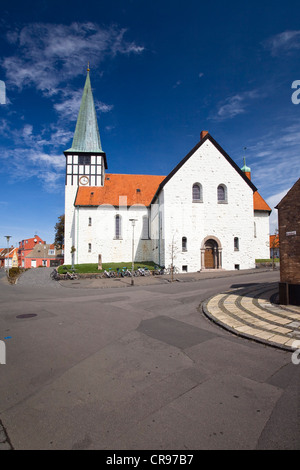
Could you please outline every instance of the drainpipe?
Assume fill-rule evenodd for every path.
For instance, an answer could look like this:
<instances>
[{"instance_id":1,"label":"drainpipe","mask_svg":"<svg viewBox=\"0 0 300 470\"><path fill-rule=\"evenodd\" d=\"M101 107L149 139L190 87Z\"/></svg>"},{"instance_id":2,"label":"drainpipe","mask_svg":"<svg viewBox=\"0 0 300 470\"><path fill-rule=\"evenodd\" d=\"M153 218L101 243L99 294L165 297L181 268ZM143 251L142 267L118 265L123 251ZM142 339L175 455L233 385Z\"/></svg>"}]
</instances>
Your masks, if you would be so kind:
<instances>
[{"instance_id":1,"label":"drainpipe","mask_svg":"<svg viewBox=\"0 0 300 470\"><path fill-rule=\"evenodd\" d=\"M75 264L78 264L78 252L79 236L79 205L77 208L77 232L76 249L76 255L77 263Z\"/></svg>"},{"instance_id":2,"label":"drainpipe","mask_svg":"<svg viewBox=\"0 0 300 470\"><path fill-rule=\"evenodd\" d=\"M159 258L159 266L161 266L161 234L161 221L160 204L160 200L158 197L158 209L159 229L159 238L158 242Z\"/></svg>"}]
</instances>

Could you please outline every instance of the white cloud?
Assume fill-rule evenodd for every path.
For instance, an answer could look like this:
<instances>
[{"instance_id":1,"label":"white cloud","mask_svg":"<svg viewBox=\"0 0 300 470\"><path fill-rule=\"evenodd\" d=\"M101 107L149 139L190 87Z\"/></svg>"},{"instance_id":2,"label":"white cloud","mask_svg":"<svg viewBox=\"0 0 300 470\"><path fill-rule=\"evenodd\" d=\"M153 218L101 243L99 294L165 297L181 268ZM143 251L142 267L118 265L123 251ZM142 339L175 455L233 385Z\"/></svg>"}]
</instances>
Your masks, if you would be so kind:
<instances>
[{"instance_id":1,"label":"white cloud","mask_svg":"<svg viewBox=\"0 0 300 470\"><path fill-rule=\"evenodd\" d=\"M82 74L90 60L91 67L96 68L108 57L113 57L119 54L141 54L145 48L134 43L125 40L126 29L121 29L115 26L104 28L92 22L74 23L70 25L39 23L33 23L7 33L7 40L16 47L15 55L4 58L2 65L6 71L7 79L11 86L15 86L20 90L31 85L41 91L45 96L52 96L58 93L62 83Z\"/></svg>"},{"instance_id":2,"label":"white cloud","mask_svg":"<svg viewBox=\"0 0 300 470\"><path fill-rule=\"evenodd\" d=\"M246 113L250 102L254 99L262 97L262 93L257 90L251 90L249 91L241 92L229 97L219 104L219 108L217 112L211 119L216 120L222 120L231 119L238 115Z\"/></svg>"},{"instance_id":3,"label":"white cloud","mask_svg":"<svg viewBox=\"0 0 300 470\"><path fill-rule=\"evenodd\" d=\"M296 50L300 49L300 30L293 30L291 31L285 31L269 38L263 42L264 47L269 50L272 56L276 56L282 54L290 54Z\"/></svg>"}]
</instances>

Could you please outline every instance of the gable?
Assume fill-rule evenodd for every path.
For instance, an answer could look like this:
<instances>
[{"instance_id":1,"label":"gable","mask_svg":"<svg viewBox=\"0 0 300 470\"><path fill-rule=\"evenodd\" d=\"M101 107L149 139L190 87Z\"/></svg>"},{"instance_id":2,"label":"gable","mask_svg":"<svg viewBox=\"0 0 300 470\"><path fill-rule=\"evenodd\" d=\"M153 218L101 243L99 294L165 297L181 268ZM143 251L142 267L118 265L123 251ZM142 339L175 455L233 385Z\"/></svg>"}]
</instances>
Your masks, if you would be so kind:
<instances>
[{"instance_id":1,"label":"gable","mask_svg":"<svg viewBox=\"0 0 300 470\"><path fill-rule=\"evenodd\" d=\"M160 192L167 183L195 153L208 139L214 146L223 156L241 177L249 186L253 191L257 191L257 189L251 181L225 151L212 137L208 132L204 138L199 141L195 146L178 164L161 183L155 194L152 202L154 202Z\"/></svg>"},{"instance_id":2,"label":"gable","mask_svg":"<svg viewBox=\"0 0 300 470\"><path fill-rule=\"evenodd\" d=\"M299 199L300 193L300 177L296 182L283 198L278 204L275 208L278 209L282 208L284 205L293 203L294 200Z\"/></svg>"}]
</instances>

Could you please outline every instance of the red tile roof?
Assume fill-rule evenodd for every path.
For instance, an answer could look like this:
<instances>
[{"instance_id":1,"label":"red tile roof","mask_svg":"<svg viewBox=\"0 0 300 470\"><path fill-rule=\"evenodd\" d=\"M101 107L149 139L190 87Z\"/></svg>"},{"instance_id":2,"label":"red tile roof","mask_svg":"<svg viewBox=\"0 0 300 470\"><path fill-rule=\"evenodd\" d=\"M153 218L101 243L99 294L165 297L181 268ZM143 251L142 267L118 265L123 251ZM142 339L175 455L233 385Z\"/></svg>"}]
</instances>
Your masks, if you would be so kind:
<instances>
[{"instance_id":1,"label":"red tile roof","mask_svg":"<svg viewBox=\"0 0 300 470\"><path fill-rule=\"evenodd\" d=\"M80 186L78 190L75 202L75 206L97 206L101 205L126 206L131 206L135 204L140 204L145 206L149 206L160 184L166 178L165 176L149 175L108 174L106 174L104 187L98 187ZM256 190L253 195L254 210L265 211L270 211L272 210Z\"/></svg>"},{"instance_id":2,"label":"red tile roof","mask_svg":"<svg viewBox=\"0 0 300 470\"><path fill-rule=\"evenodd\" d=\"M103 187L86 187L82 186L78 188L78 190L75 202L75 206L99 206L97 205L131 206L135 204L140 204L145 206L149 206L156 191L159 185L165 178L165 176L149 175L136 175L114 174L106 174L105 179L105 183Z\"/></svg>"},{"instance_id":3,"label":"red tile roof","mask_svg":"<svg viewBox=\"0 0 300 470\"><path fill-rule=\"evenodd\" d=\"M275 248L279 247L279 236L277 235L270 235L270 248Z\"/></svg>"},{"instance_id":4,"label":"red tile roof","mask_svg":"<svg viewBox=\"0 0 300 470\"><path fill-rule=\"evenodd\" d=\"M261 211L266 211L271 212L271 209L258 192L256 190L253 195L254 206L254 210Z\"/></svg>"}]
</instances>

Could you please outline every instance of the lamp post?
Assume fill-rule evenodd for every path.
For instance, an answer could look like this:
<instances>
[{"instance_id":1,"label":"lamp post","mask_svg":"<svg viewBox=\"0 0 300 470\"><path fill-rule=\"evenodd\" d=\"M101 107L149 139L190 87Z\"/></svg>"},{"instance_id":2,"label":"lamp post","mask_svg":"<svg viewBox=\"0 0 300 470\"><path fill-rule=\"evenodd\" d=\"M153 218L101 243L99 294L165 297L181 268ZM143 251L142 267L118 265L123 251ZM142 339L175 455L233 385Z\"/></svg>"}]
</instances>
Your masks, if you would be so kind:
<instances>
[{"instance_id":1,"label":"lamp post","mask_svg":"<svg viewBox=\"0 0 300 470\"><path fill-rule=\"evenodd\" d=\"M136 223L137 219L128 219L131 221L132 225L132 275L131 284L133 287L134 283L134 278L133 280L134 272L134 233L135 221Z\"/></svg>"},{"instance_id":2,"label":"lamp post","mask_svg":"<svg viewBox=\"0 0 300 470\"><path fill-rule=\"evenodd\" d=\"M5 237L7 240L7 250L8 248L7 255L7 275L9 278L9 241L11 237L12 236L5 236Z\"/></svg>"}]
</instances>

